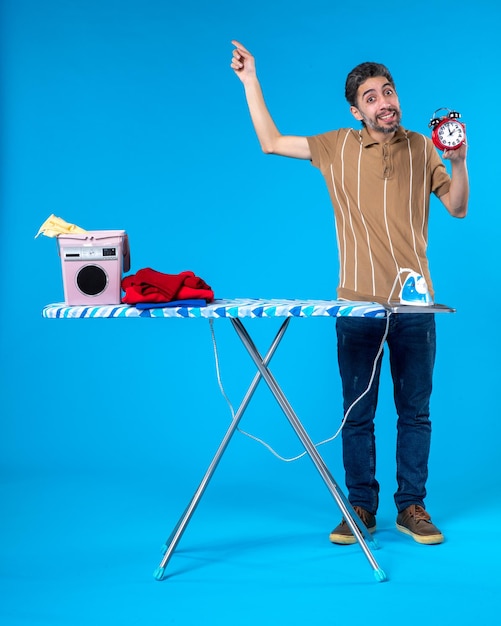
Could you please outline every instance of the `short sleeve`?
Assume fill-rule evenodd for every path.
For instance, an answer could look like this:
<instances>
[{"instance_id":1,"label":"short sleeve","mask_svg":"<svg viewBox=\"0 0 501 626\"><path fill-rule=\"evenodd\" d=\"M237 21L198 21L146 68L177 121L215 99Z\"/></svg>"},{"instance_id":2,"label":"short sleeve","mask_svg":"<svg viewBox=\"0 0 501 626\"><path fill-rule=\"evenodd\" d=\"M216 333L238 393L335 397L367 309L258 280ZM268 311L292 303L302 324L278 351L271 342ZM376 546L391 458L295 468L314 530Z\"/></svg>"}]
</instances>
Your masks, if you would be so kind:
<instances>
[{"instance_id":1,"label":"short sleeve","mask_svg":"<svg viewBox=\"0 0 501 626\"><path fill-rule=\"evenodd\" d=\"M311 154L311 162L313 166L318 168L322 171L326 170L332 162L336 149L339 131L331 131L326 133L318 135L307 137L308 142Z\"/></svg>"},{"instance_id":2,"label":"short sleeve","mask_svg":"<svg viewBox=\"0 0 501 626\"><path fill-rule=\"evenodd\" d=\"M444 163L430 139L429 141L430 147L430 160L431 182L431 191L439 198L449 192L451 180Z\"/></svg>"}]
</instances>

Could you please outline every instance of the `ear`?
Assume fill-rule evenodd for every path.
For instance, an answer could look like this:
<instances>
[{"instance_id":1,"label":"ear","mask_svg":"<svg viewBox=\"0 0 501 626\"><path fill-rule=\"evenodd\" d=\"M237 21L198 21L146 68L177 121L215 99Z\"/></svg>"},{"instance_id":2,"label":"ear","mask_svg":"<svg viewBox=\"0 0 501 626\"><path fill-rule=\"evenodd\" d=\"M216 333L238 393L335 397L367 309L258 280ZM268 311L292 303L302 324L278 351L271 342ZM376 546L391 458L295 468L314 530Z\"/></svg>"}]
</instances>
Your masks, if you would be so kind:
<instances>
[{"instance_id":1,"label":"ear","mask_svg":"<svg viewBox=\"0 0 501 626\"><path fill-rule=\"evenodd\" d=\"M356 120L361 121L363 120L363 118L357 107L353 106L350 106L350 110L351 114L355 117Z\"/></svg>"}]
</instances>

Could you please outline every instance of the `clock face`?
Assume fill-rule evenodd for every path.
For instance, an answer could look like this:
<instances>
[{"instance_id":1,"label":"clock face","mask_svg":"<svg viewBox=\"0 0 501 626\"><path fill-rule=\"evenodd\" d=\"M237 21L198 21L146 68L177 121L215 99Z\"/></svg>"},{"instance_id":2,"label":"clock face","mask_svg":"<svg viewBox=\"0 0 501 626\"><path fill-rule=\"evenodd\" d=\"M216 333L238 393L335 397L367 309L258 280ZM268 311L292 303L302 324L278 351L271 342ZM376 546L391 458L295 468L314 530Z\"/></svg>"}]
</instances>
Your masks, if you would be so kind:
<instances>
[{"instance_id":1,"label":"clock face","mask_svg":"<svg viewBox=\"0 0 501 626\"><path fill-rule=\"evenodd\" d=\"M443 149L456 149L464 142L465 136L463 124L455 120L448 120L442 122L437 128L436 132L437 138Z\"/></svg>"}]
</instances>

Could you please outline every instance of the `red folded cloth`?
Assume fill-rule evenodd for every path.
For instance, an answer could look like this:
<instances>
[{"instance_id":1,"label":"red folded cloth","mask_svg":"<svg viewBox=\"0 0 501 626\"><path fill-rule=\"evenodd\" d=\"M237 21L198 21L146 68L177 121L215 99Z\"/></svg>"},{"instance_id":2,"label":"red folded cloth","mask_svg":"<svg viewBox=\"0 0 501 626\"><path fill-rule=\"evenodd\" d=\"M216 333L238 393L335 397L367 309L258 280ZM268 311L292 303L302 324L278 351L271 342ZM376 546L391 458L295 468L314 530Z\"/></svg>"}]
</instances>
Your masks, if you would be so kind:
<instances>
[{"instance_id":1,"label":"red folded cloth","mask_svg":"<svg viewBox=\"0 0 501 626\"><path fill-rule=\"evenodd\" d=\"M121 284L122 288L125 293L122 302L128 304L135 304L141 302L168 302L173 300L196 299L203 299L210 303L214 298L214 294L210 286L203 280L190 271L185 271L178 274L165 274L149 268L139 269L136 274L124 277Z\"/></svg>"}]
</instances>

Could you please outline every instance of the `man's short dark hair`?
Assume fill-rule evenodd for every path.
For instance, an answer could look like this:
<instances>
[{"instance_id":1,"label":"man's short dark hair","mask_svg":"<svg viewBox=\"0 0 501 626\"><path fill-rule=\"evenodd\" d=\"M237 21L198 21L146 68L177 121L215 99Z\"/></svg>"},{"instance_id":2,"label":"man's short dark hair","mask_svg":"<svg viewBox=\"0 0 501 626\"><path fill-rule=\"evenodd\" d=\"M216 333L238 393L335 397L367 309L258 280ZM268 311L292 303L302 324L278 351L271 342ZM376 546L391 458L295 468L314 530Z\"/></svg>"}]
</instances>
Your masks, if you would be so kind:
<instances>
[{"instance_id":1,"label":"man's short dark hair","mask_svg":"<svg viewBox=\"0 0 501 626\"><path fill-rule=\"evenodd\" d=\"M360 85L370 78L375 77L383 77L387 79L390 84L394 87L394 81L388 69L382 64L371 62L364 62L355 67L347 76L345 87L345 96L348 102L352 106L357 106L357 92Z\"/></svg>"}]
</instances>

